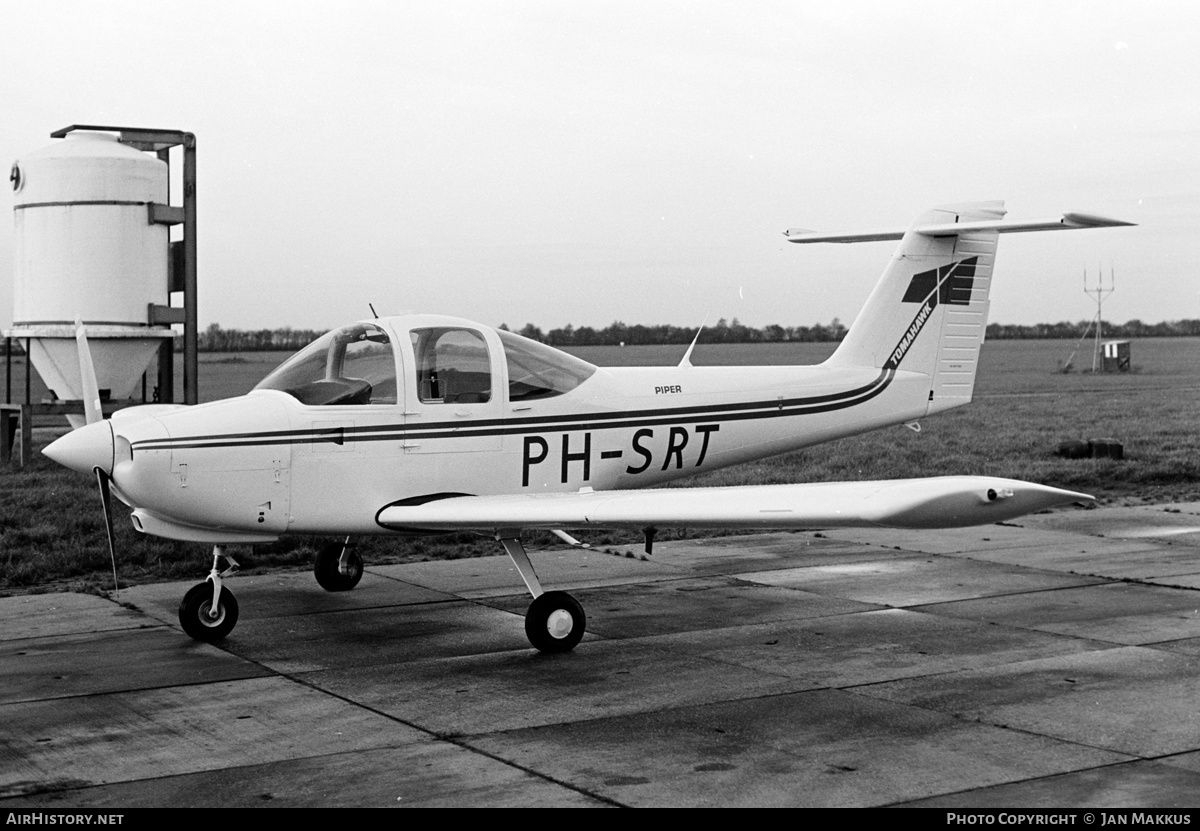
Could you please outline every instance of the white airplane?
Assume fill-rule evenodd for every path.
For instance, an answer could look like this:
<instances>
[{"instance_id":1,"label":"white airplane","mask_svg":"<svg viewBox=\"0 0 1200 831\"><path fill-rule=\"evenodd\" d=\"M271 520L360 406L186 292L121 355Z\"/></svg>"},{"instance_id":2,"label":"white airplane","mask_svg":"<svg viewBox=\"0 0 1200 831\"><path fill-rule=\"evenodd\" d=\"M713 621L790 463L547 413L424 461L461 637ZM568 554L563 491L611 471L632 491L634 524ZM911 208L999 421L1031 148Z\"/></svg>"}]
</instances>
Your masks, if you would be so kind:
<instances>
[{"instance_id":1,"label":"white airplane","mask_svg":"<svg viewBox=\"0 0 1200 831\"><path fill-rule=\"evenodd\" d=\"M921 216L908 230L833 234L786 231L793 243L902 240L854 325L828 361L816 366L693 367L688 352L677 367L601 368L548 346L460 318L418 314L362 321L329 332L290 358L245 396L194 406L150 405L120 410L107 422L100 416L93 374L87 404L89 424L51 443L44 454L70 468L98 476L107 516L109 489L131 508L134 527L150 535L214 545L212 572L181 601L180 623L192 638L214 642L229 635L238 617L238 604L225 582L237 565L224 546L270 542L287 532L344 538L321 550L314 565L317 581L331 592L355 587L364 565L350 543L355 536L477 530L500 541L534 598L525 618L528 640L541 651L570 651L584 635L586 613L563 591L544 592L519 537L527 529L548 529L575 543L562 529L592 527L641 529L649 551L656 530L669 527L795 529L865 526L931 529L994 523L1061 504L1092 500L1085 494L1013 480L968 476L864 482L644 490L678 478L892 425L904 424L970 402L984 333L998 233L1132 224L1078 213L1036 222L1007 222L1001 201L939 207ZM91 367L81 326L80 357L86 379Z\"/></svg>"}]
</instances>

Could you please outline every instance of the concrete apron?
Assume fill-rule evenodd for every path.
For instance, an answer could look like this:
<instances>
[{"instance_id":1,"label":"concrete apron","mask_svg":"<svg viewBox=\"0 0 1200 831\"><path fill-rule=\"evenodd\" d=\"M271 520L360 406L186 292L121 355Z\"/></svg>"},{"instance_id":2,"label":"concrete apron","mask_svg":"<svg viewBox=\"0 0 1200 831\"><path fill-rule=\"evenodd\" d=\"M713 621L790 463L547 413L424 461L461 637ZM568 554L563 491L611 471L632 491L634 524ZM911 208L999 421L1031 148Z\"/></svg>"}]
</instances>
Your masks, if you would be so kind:
<instances>
[{"instance_id":1,"label":"concrete apron","mask_svg":"<svg viewBox=\"0 0 1200 831\"><path fill-rule=\"evenodd\" d=\"M1192 714L1200 666L1200 546L1191 533L1196 515L1145 508L1047 514L1019 523L938 533L866 531L758 535L657 543L650 560L591 551L534 552L544 585L571 591L587 610L589 635L571 655L540 656L525 641L522 616L528 601L507 557L371 568L356 591L328 595L305 573L233 578L242 614L234 633L217 647L190 642L177 628L176 607L190 583L158 584L121 591L122 605L93 596L58 594L0 598L0 807L12 810L36 806L407 805L872 805L1166 807L1194 805L1200 786L1200 718Z\"/></svg>"}]
</instances>

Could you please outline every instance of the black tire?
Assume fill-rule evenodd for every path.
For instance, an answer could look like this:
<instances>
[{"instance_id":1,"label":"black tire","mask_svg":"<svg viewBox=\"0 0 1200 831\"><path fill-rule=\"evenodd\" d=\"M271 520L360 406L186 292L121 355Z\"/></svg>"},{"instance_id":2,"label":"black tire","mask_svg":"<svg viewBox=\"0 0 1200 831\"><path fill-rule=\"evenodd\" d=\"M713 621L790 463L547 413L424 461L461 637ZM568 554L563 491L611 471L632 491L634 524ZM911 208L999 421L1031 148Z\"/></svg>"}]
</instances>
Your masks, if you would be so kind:
<instances>
[{"instance_id":1,"label":"black tire","mask_svg":"<svg viewBox=\"0 0 1200 831\"><path fill-rule=\"evenodd\" d=\"M329 592L347 591L353 589L363 577L363 560L352 548L349 554L349 564L352 572L344 575L339 569L340 556L344 547L343 542L325 544L318 551L314 566L314 575L319 585Z\"/></svg>"},{"instance_id":2,"label":"black tire","mask_svg":"<svg viewBox=\"0 0 1200 831\"><path fill-rule=\"evenodd\" d=\"M210 643L221 641L229 635L236 625L239 613L238 603L233 593L223 586L219 598L216 617L209 616L212 607L213 587L211 582L206 581L195 586L186 593L179 607L179 619L183 629L193 639Z\"/></svg>"},{"instance_id":3,"label":"black tire","mask_svg":"<svg viewBox=\"0 0 1200 831\"><path fill-rule=\"evenodd\" d=\"M552 591L541 595L533 601L527 612L525 620L525 630L530 643L541 652L550 653L568 652L578 644L584 635L586 624L586 616L582 607L572 596L564 592Z\"/></svg>"}]
</instances>

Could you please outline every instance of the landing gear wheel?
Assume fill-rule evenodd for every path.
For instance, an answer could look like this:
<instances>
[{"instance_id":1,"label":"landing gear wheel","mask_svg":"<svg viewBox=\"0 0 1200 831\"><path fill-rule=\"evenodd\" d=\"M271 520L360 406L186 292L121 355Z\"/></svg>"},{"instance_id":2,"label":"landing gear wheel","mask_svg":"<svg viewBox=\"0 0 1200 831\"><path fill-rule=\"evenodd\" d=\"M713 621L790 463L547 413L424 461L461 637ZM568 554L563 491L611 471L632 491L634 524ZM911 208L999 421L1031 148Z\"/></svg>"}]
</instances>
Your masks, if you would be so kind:
<instances>
[{"instance_id":1,"label":"landing gear wheel","mask_svg":"<svg viewBox=\"0 0 1200 831\"><path fill-rule=\"evenodd\" d=\"M583 608L571 595L560 591L553 591L542 594L533 601L527 612L525 620L525 630L530 643L541 652L554 653L568 652L579 643L585 632L586 618Z\"/></svg>"},{"instance_id":2,"label":"landing gear wheel","mask_svg":"<svg viewBox=\"0 0 1200 831\"><path fill-rule=\"evenodd\" d=\"M324 545L318 551L314 566L314 575L320 586L331 592L346 591L354 588L363 577L363 560L353 549L347 552L349 573L343 573L338 566L345 544L338 542Z\"/></svg>"},{"instance_id":3,"label":"landing gear wheel","mask_svg":"<svg viewBox=\"0 0 1200 831\"><path fill-rule=\"evenodd\" d=\"M213 583L206 581L195 586L186 593L179 607L179 619L183 629L192 638L200 641L212 643L222 640L228 636L237 623L239 611L236 599L228 588L222 587L215 613L212 606L213 594Z\"/></svg>"}]
</instances>

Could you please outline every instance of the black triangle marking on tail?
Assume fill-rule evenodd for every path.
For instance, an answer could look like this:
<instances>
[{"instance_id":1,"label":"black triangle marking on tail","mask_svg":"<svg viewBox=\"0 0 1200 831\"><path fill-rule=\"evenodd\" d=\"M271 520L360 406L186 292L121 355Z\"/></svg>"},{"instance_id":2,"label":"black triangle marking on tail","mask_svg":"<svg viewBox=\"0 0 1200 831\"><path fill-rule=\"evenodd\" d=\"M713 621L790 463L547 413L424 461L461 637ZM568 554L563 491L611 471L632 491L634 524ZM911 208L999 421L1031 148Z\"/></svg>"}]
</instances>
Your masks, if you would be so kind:
<instances>
[{"instance_id":1,"label":"black triangle marking on tail","mask_svg":"<svg viewBox=\"0 0 1200 831\"><path fill-rule=\"evenodd\" d=\"M883 369L896 369L939 303L950 305L970 305L971 293L978 257L973 257L914 275L902 300L903 303L921 303L921 308L885 363Z\"/></svg>"},{"instance_id":2,"label":"black triangle marking on tail","mask_svg":"<svg viewBox=\"0 0 1200 831\"><path fill-rule=\"evenodd\" d=\"M937 295L933 300L933 306L939 302L951 305L969 305L978 258L973 257L914 275L902 300L905 303L922 303L933 295L936 289Z\"/></svg>"}]
</instances>

